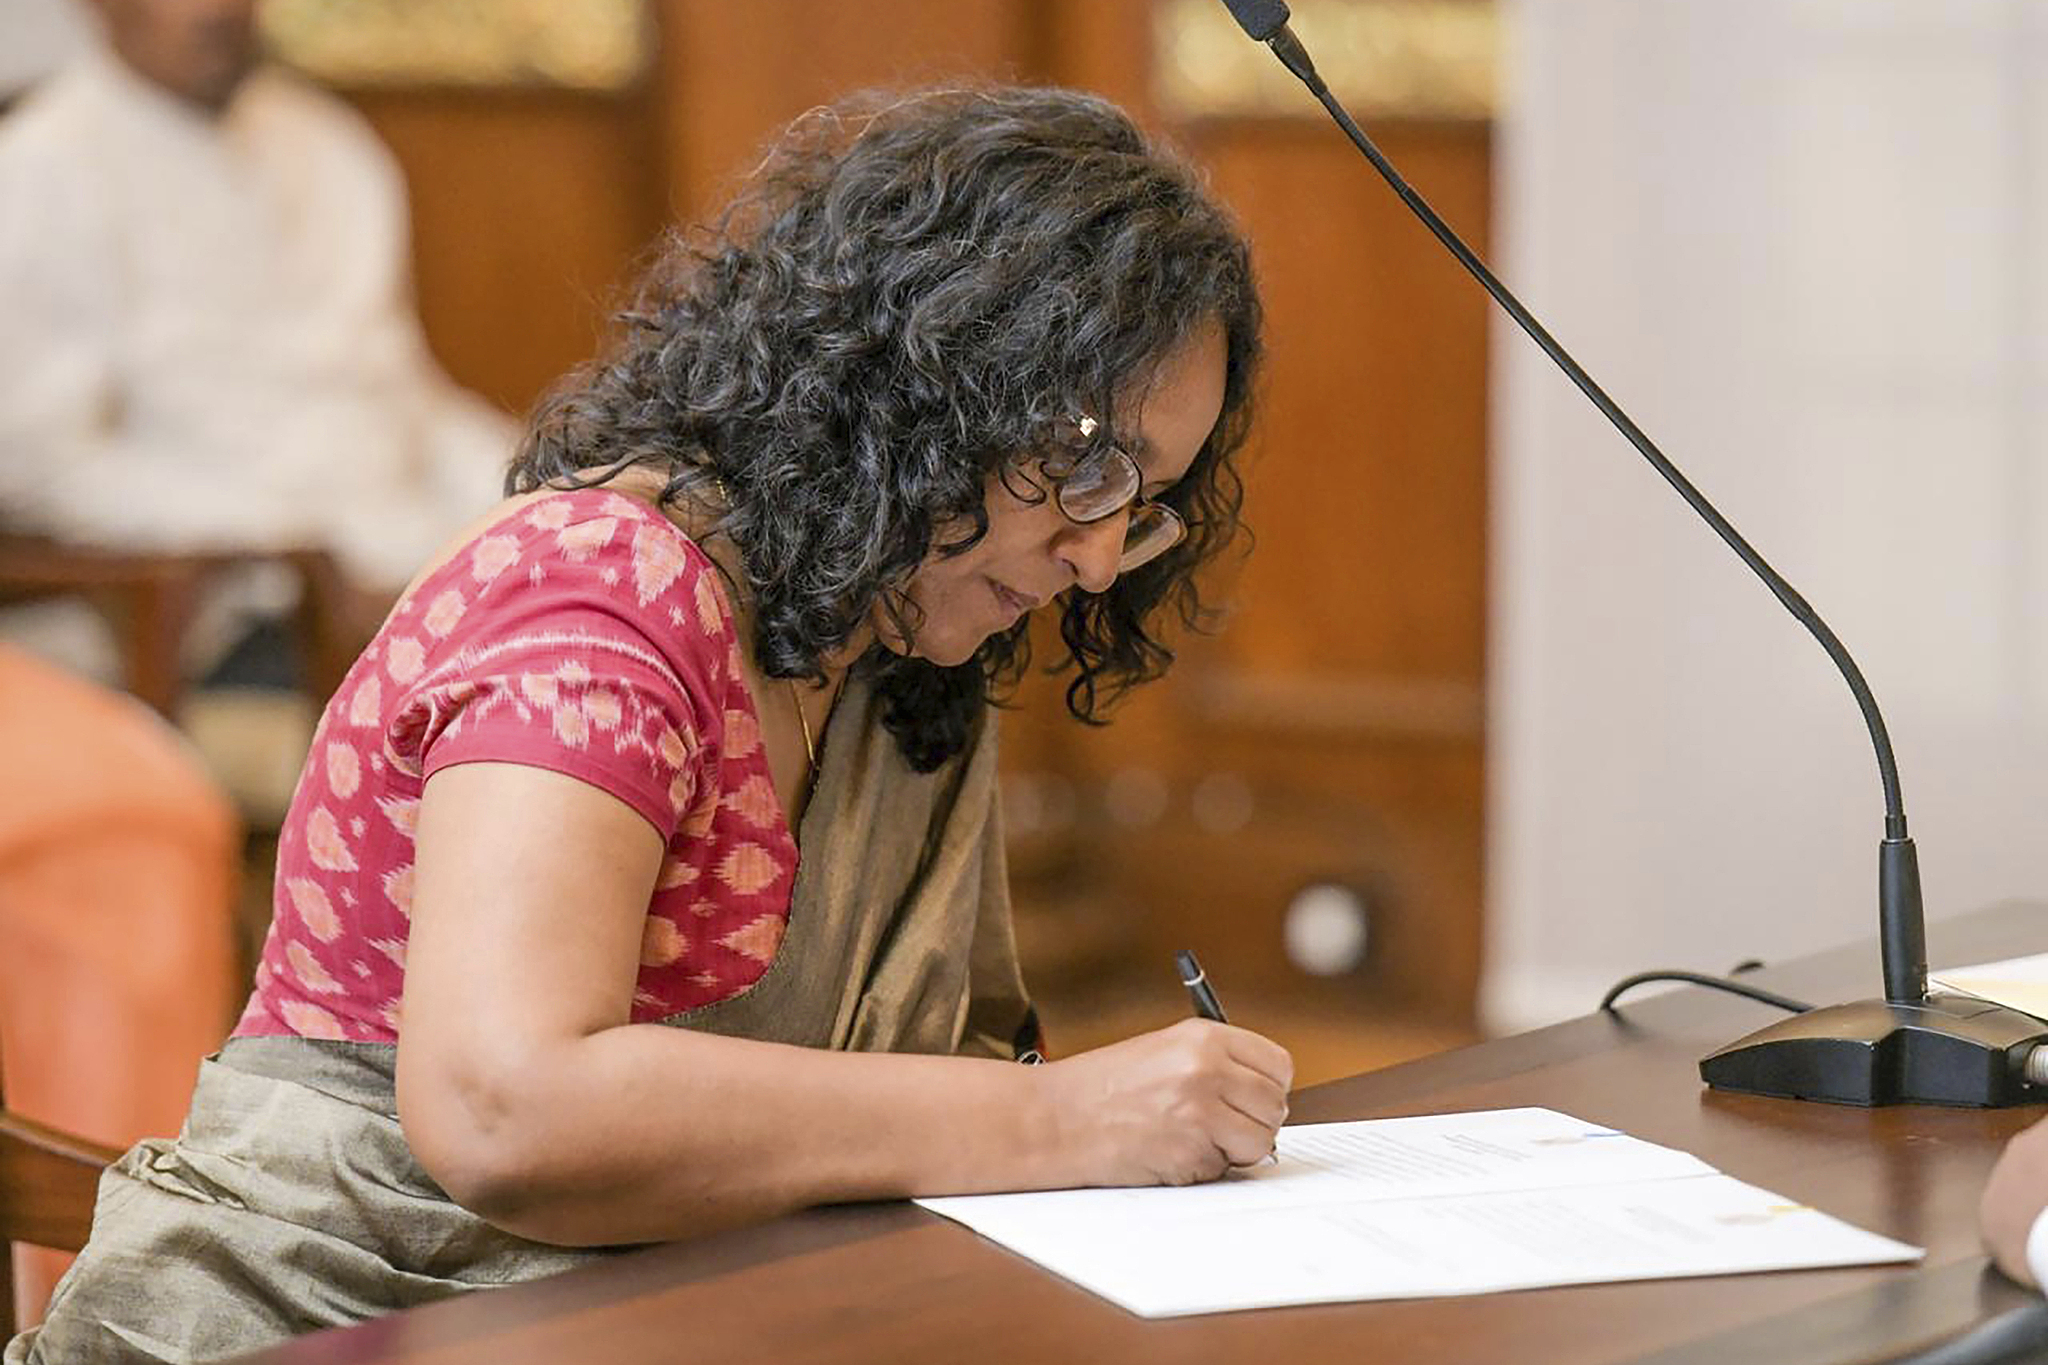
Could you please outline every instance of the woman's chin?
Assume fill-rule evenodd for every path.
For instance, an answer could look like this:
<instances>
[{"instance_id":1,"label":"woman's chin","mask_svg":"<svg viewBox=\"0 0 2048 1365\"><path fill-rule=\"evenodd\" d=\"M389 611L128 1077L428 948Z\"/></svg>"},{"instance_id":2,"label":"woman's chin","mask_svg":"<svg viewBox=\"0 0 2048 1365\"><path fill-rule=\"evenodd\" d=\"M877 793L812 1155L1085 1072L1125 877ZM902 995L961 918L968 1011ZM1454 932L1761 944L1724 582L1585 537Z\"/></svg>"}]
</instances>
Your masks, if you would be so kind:
<instances>
[{"instance_id":1,"label":"woman's chin","mask_svg":"<svg viewBox=\"0 0 2048 1365\"><path fill-rule=\"evenodd\" d=\"M921 647L913 651L915 656L937 666L950 668L964 664L972 660L982 641L977 640L970 646L962 648L958 645Z\"/></svg>"},{"instance_id":2,"label":"woman's chin","mask_svg":"<svg viewBox=\"0 0 2048 1365\"><path fill-rule=\"evenodd\" d=\"M989 640L1009 632L1026 618L1019 616L1006 620L984 618L962 622L933 621L927 617L924 628L907 638L890 624L882 624L876 631L873 640L900 657L919 659L939 667L954 667L971 662Z\"/></svg>"},{"instance_id":3,"label":"woman's chin","mask_svg":"<svg viewBox=\"0 0 2048 1365\"><path fill-rule=\"evenodd\" d=\"M902 657L919 659L939 667L954 667L968 662L973 659L987 637L978 636L971 639L951 636L941 637L929 635L909 641L884 633L880 641L889 651Z\"/></svg>"}]
</instances>

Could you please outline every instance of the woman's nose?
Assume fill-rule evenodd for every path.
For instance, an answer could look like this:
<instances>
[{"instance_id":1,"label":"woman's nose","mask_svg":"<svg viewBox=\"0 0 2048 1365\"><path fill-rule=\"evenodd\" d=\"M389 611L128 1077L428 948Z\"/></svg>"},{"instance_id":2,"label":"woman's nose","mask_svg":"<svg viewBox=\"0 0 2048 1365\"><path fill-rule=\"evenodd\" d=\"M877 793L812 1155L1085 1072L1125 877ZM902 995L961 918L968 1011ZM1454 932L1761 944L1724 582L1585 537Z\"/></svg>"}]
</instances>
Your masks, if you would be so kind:
<instances>
[{"instance_id":1,"label":"woman's nose","mask_svg":"<svg viewBox=\"0 0 2048 1365\"><path fill-rule=\"evenodd\" d=\"M1056 553L1068 569L1074 582L1086 592L1099 593L1107 590L1118 574L1131 510L1127 508L1114 515L1086 524L1068 523L1055 545Z\"/></svg>"}]
</instances>

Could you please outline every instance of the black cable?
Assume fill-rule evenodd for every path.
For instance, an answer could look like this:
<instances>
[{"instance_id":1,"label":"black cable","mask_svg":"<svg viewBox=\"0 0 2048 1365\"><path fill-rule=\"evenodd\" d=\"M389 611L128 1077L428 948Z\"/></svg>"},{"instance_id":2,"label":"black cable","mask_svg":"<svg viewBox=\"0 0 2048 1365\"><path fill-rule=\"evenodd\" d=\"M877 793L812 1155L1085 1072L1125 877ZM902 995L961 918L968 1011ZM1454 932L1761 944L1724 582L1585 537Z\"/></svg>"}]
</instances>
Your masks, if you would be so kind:
<instances>
[{"instance_id":1,"label":"black cable","mask_svg":"<svg viewBox=\"0 0 2048 1365\"><path fill-rule=\"evenodd\" d=\"M1724 977L1673 969L1666 969L1639 973L1625 978L1611 987L1598 1006L1603 1012L1618 1013L1615 1002L1623 994L1639 985L1662 981L1676 981L1725 991L1780 1008L1792 1013L1803 1013L1813 1009L1813 1005L1747 983Z\"/></svg>"},{"instance_id":2,"label":"black cable","mask_svg":"<svg viewBox=\"0 0 2048 1365\"><path fill-rule=\"evenodd\" d=\"M1840 640L1799 592L1763 558L1579 364L1406 180L1349 114L1318 75L1305 49L1283 23L1262 40L1323 106L1351 142L1426 227L1591 402L1758 577L1825 650L1848 685L1865 720L1874 748L1883 788L1887 840L1903 840L1908 836L1894 754L1885 724L1866 680Z\"/></svg>"}]
</instances>

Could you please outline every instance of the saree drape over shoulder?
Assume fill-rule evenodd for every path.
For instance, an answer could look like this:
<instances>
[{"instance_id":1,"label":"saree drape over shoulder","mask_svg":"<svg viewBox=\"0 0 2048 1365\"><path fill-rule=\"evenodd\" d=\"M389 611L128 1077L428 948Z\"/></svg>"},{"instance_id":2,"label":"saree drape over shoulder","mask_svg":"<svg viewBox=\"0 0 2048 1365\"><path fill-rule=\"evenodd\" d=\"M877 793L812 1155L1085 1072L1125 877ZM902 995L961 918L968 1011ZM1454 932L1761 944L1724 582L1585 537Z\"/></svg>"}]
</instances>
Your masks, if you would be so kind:
<instances>
[{"instance_id":1,"label":"saree drape over shoulder","mask_svg":"<svg viewBox=\"0 0 2048 1365\"><path fill-rule=\"evenodd\" d=\"M540 1245L500 1231L451 1201L413 1159L396 1117L393 1044L244 1036L203 1065L186 1127L176 1140L142 1142L102 1178L91 1244L56 1292L44 1327L9 1344L5 1362L207 1361L259 1348L291 1335L375 1316L468 1290L545 1276L611 1253ZM1031 1024L1012 939L996 790L996 726L990 713L968 751L930 775L912 773L879 720L880 703L862 677L850 678L827 732L815 789L804 820L788 929L766 974L741 994L662 1019L664 1025L828 1049L1014 1056Z\"/></svg>"}]
</instances>

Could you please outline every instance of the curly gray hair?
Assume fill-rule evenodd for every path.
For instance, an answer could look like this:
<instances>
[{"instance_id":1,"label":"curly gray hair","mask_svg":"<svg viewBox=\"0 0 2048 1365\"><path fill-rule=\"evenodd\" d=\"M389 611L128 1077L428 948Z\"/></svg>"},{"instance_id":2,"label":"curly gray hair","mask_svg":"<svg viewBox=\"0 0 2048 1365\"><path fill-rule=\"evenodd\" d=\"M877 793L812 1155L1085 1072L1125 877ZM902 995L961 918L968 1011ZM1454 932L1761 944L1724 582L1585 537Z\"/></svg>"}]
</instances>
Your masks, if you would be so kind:
<instances>
[{"instance_id":1,"label":"curly gray hair","mask_svg":"<svg viewBox=\"0 0 2048 1365\"><path fill-rule=\"evenodd\" d=\"M1045 494L1022 462L1078 410L1101 415L1208 318L1221 322L1227 352L1223 413L1186 475L1164 498L1190 526L1186 540L1098 594L1067 593L1060 621L1069 710L1090 723L1125 688L1163 674L1174 655L1157 633L1163 611L1194 627L1208 621L1193 574L1238 534L1242 489L1232 461L1248 427L1261 320L1246 242L1187 165L1154 146L1119 109L1097 98L1064 90L993 87L862 98L797 120L713 227L673 236L624 314L613 349L542 403L507 481L515 493L548 484L600 482L636 464L665 472L664 500L701 503L737 549L754 609L754 658L769 677L815 677L876 608L901 612L897 590L930 554L958 553L986 533L985 487L993 474L1027 496ZM928 772L962 749L981 710L1029 665L1027 623L1018 623L956 668L870 651L890 728L912 767ZM965 522L972 534L935 545L937 529ZM1106 420L1093 439L1117 440Z\"/></svg>"}]
</instances>

